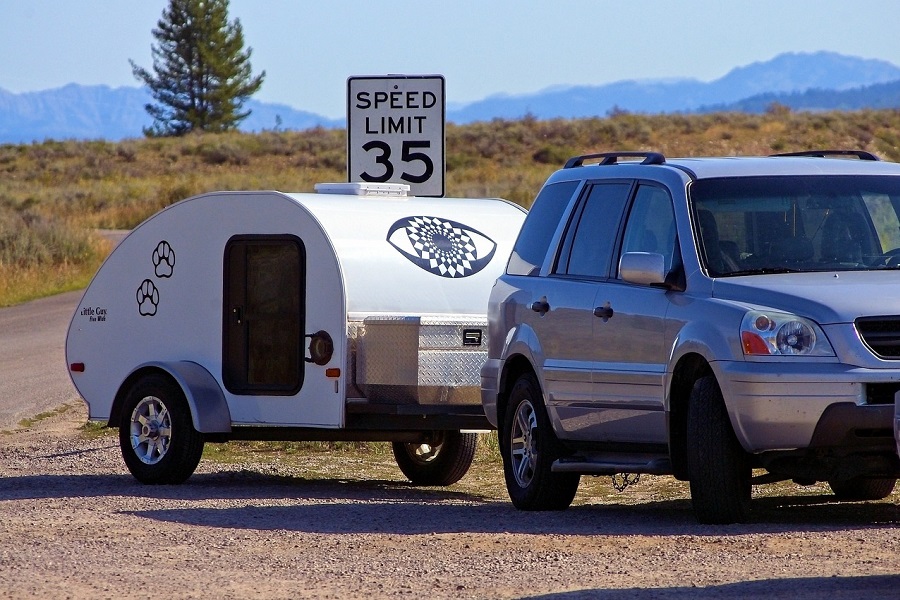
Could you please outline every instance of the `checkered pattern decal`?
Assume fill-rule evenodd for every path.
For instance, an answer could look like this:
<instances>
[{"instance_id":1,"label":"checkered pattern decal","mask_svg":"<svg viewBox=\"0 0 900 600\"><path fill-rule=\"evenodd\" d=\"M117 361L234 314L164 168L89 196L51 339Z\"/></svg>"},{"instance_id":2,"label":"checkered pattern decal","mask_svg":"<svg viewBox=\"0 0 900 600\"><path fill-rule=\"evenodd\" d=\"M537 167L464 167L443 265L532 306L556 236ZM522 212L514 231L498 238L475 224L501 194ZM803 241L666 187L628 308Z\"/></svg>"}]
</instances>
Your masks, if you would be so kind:
<instances>
[{"instance_id":1,"label":"checkered pattern decal","mask_svg":"<svg viewBox=\"0 0 900 600\"><path fill-rule=\"evenodd\" d=\"M413 216L398 220L392 225L387 236L387 241L409 260L421 268L441 277L458 278L470 276L482 270L490 261L496 249L496 243L480 232L455 221L429 216Z\"/></svg>"}]
</instances>

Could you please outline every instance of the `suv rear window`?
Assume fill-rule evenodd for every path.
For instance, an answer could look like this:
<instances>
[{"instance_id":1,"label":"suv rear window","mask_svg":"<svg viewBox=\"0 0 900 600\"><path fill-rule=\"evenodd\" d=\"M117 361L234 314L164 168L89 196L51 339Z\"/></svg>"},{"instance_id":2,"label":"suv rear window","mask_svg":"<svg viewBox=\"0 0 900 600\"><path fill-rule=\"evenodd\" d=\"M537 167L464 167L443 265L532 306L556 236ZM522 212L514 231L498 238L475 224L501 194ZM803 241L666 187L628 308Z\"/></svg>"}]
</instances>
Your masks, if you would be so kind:
<instances>
[{"instance_id":1,"label":"suv rear window","mask_svg":"<svg viewBox=\"0 0 900 600\"><path fill-rule=\"evenodd\" d=\"M567 237L558 268L558 272L581 277L607 277L621 215L631 189L631 182L620 182L616 183L600 183L593 185L581 209L581 214L573 219L574 231L571 236Z\"/></svg>"},{"instance_id":2,"label":"suv rear window","mask_svg":"<svg viewBox=\"0 0 900 600\"><path fill-rule=\"evenodd\" d=\"M538 274L548 250L552 238L559 224L562 215L579 183L578 181L567 181L544 186L535 200L523 225L513 249L507 268L507 274L514 275L534 276Z\"/></svg>"}]
</instances>

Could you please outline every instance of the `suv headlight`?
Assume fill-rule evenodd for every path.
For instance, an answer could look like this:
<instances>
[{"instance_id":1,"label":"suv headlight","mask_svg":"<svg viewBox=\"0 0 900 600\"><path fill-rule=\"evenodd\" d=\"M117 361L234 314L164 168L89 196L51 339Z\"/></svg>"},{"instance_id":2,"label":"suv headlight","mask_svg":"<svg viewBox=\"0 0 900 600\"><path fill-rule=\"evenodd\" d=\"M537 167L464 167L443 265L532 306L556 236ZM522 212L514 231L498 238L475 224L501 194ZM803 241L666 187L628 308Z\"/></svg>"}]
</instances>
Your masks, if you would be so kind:
<instances>
[{"instance_id":1,"label":"suv headlight","mask_svg":"<svg viewBox=\"0 0 900 600\"><path fill-rule=\"evenodd\" d=\"M744 354L748 356L783 356L792 355L815 356L834 356L834 352L824 333L818 325L811 320L787 313L764 311L751 311L745 314L741 326L741 341Z\"/></svg>"}]
</instances>

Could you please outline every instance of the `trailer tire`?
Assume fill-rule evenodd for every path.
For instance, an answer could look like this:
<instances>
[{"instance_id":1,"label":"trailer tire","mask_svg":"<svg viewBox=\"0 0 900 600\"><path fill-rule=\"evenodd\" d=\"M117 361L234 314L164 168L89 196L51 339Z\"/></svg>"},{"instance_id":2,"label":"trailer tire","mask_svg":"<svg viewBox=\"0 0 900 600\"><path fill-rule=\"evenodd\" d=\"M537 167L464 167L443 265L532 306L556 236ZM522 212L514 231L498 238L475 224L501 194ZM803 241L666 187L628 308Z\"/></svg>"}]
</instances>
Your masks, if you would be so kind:
<instances>
[{"instance_id":1,"label":"trailer tire","mask_svg":"<svg viewBox=\"0 0 900 600\"><path fill-rule=\"evenodd\" d=\"M392 449L397 464L401 471L414 485L431 486L447 486L457 482L467 473L474 458L477 442L477 434L457 431L438 431L430 444L423 444L400 442L392 442Z\"/></svg>"},{"instance_id":2,"label":"trailer tire","mask_svg":"<svg viewBox=\"0 0 900 600\"><path fill-rule=\"evenodd\" d=\"M143 484L180 484L189 478L198 464L202 454L205 437L193 427L189 406L182 389L169 378L159 374L142 377L129 391L124 402L120 421L119 434L120 447L125 464L135 478Z\"/></svg>"}]
</instances>

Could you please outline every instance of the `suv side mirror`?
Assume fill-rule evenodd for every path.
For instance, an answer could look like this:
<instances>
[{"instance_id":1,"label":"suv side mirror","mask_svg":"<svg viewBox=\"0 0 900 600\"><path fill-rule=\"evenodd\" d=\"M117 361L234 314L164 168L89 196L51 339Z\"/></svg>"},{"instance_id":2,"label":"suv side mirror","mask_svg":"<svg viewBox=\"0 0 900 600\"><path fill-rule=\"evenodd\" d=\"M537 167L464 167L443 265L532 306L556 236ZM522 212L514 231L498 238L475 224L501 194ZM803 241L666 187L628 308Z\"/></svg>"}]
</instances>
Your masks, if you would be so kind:
<instances>
[{"instance_id":1,"label":"suv side mirror","mask_svg":"<svg viewBox=\"0 0 900 600\"><path fill-rule=\"evenodd\" d=\"M643 252L626 252L620 257L619 272L622 279L627 282L644 285L668 286L666 281L665 258L662 254Z\"/></svg>"}]
</instances>

